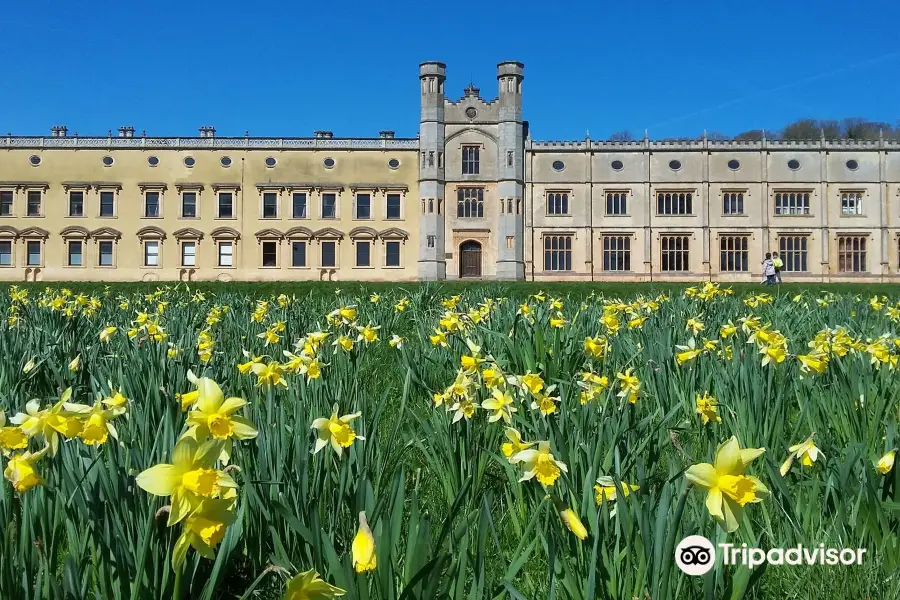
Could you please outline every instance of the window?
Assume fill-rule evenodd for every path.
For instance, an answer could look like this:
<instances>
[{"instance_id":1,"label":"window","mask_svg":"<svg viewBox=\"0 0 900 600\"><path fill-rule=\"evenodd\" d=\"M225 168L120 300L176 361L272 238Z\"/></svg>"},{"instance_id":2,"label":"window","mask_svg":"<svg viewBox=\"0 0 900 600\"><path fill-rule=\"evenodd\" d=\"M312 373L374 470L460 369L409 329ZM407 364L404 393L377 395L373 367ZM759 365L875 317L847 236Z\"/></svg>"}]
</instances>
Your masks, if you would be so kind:
<instances>
[{"instance_id":1,"label":"window","mask_svg":"<svg viewBox=\"0 0 900 600\"><path fill-rule=\"evenodd\" d=\"M692 193L688 192L660 192L657 196L657 215L689 215L693 214L692 199Z\"/></svg>"},{"instance_id":2,"label":"window","mask_svg":"<svg viewBox=\"0 0 900 600\"><path fill-rule=\"evenodd\" d=\"M292 196L292 218L298 219L307 218L307 197L306 193L294 193Z\"/></svg>"},{"instance_id":3,"label":"window","mask_svg":"<svg viewBox=\"0 0 900 600\"><path fill-rule=\"evenodd\" d=\"M292 244L292 267L307 267L307 243L304 241L294 241Z\"/></svg>"},{"instance_id":4,"label":"window","mask_svg":"<svg viewBox=\"0 0 900 600\"><path fill-rule=\"evenodd\" d=\"M272 168L277 164L277 160L273 157L267 157L265 160L265 164L268 168Z\"/></svg>"},{"instance_id":5,"label":"window","mask_svg":"<svg viewBox=\"0 0 900 600\"><path fill-rule=\"evenodd\" d=\"M263 194L262 204L263 213L262 218L277 218L278 214L277 207L278 209L278 194L274 192L267 192Z\"/></svg>"},{"instance_id":6,"label":"window","mask_svg":"<svg viewBox=\"0 0 900 600\"><path fill-rule=\"evenodd\" d=\"M395 170L399 168L400 164L399 160L395 158L393 158L388 161L388 165L390 169Z\"/></svg>"},{"instance_id":7,"label":"window","mask_svg":"<svg viewBox=\"0 0 900 600\"><path fill-rule=\"evenodd\" d=\"M386 241L385 248L386 253L385 258L385 265L388 267L400 267L400 241Z\"/></svg>"},{"instance_id":8,"label":"window","mask_svg":"<svg viewBox=\"0 0 900 600\"><path fill-rule=\"evenodd\" d=\"M429 248L435 248L436 242L436 236L434 235L428 235L426 239L428 249Z\"/></svg>"},{"instance_id":9,"label":"window","mask_svg":"<svg viewBox=\"0 0 900 600\"><path fill-rule=\"evenodd\" d=\"M145 217L155 218L160 216L160 192L149 191L145 193Z\"/></svg>"},{"instance_id":10,"label":"window","mask_svg":"<svg viewBox=\"0 0 900 600\"><path fill-rule=\"evenodd\" d=\"M572 235L548 235L544 237L544 271L572 271Z\"/></svg>"},{"instance_id":11,"label":"window","mask_svg":"<svg viewBox=\"0 0 900 600\"><path fill-rule=\"evenodd\" d=\"M336 219L336 193L324 193L322 196L322 212L321 217L328 219Z\"/></svg>"},{"instance_id":12,"label":"window","mask_svg":"<svg viewBox=\"0 0 900 600\"><path fill-rule=\"evenodd\" d=\"M229 267L233 266L234 246L232 242L220 242L218 246L218 266L223 267Z\"/></svg>"},{"instance_id":13,"label":"window","mask_svg":"<svg viewBox=\"0 0 900 600\"><path fill-rule=\"evenodd\" d=\"M386 199L387 206L386 209L386 218L390 220L397 220L401 219L401 194L387 194Z\"/></svg>"},{"instance_id":14,"label":"window","mask_svg":"<svg viewBox=\"0 0 900 600\"><path fill-rule=\"evenodd\" d=\"M842 215L862 215L862 192L841 192L841 205Z\"/></svg>"},{"instance_id":15,"label":"window","mask_svg":"<svg viewBox=\"0 0 900 600\"><path fill-rule=\"evenodd\" d=\"M321 267L336 267L336 243L333 241L323 241L321 244Z\"/></svg>"},{"instance_id":16,"label":"window","mask_svg":"<svg viewBox=\"0 0 900 600\"><path fill-rule=\"evenodd\" d=\"M687 236L661 236L660 240L661 252L661 270L670 272L677 271L685 272L689 270L689 240Z\"/></svg>"},{"instance_id":17,"label":"window","mask_svg":"<svg viewBox=\"0 0 900 600\"><path fill-rule=\"evenodd\" d=\"M483 218L484 191L483 188L458 188L458 197L457 216L460 218Z\"/></svg>"},{"instance_id":18,"label":"window","mask_svg":"<svg viewBox=\"0 0 900 600\"><path fill-rule=\"evenodd\" d=\"M336 163L334 159L329 157L323 160L323 164L326 168L330 169L334 167Z\"/></svg>"},{"instance_id":19,"label":"window","mask_svg":"<svg viewBox=\"0 0 900 600\"><path fill-rule=\"evenodd\" d=\"M626 235L606 235L602 237L603 267L603 271L631 271L631 249L630 247L631 237Z\"/></svg>"},{"instance_id":20,"label":"window","mask_svg":"<svg viewBox=\"0 0 900 600\"><path fill-rule=\"evenodd\" d=\"M113 266L113 241L100 241L98 245L99 252L98 259L98 266Z\"/></svg>"},{"instance_id":21,"label":"window","mask_svg":"<svg viewBox=\"0 0 900 600\"><path fill-rule=\"evenodd\" d=\"M182 217L189 218L197 218L197 194L194 192L184 192L182 195Z\"/></svg>"},{"instance_id":22,"label":"window","mask_svg":"<svg viewBox=\"0 0 900 600\"><path fill-rule=\"evenodd\" d=\"M26 216L41 216L42 194L41 190L29 190L27 193L27 209Z\"/></svg>"},{"instance_id":23,"label":"window","mask_svg":"<svg viewBox=\"0 0 900 600\"><path fill-rule=\"evenodd\" d=\"M515 247L515 237L513 236L506 236L506 248L511 249Z\"/></svg>"},{"instance_id":24,"label":"window","mask_svg":"<svg viewBox=\"0 0 900 600\"><path fill-rule=\"evenodd\" d=\"M112 156L104 156L102 159L102 164L107 167L109 167L113 165L114 164L114 160Z\"/></svg>"},{"instance_id":25,"label":"window","mask_svg":"<svg viewBox=\"0 0 900 600\"><path fill-rule=\"evenodd\" d=\"M859 164L857 160L851 159L847 161L846 162L846 166L848 170L854 171L858 169L859 168Z\"/></svg>"},{"instance_id":26,"label":"window","mask_svg":"<svg viewBox=\"0 0 900 600\"><path fill-rule=\"evenodd\" d=\"M547 215L569 215L569 197L567 192L551 192L547 194Z\"/></svg>"},{"instance_id":27,"label":"window","mask_svg":"<svg viewBox=\"0 0 900 600\"><path fill-rule=\"evenodd\" d=\"M68 266L83 266L83 241L68 241Z\"/></svg>"},{"instance_id":28,"label":"window","mask_svg":"<svg viewBox=\"0 0 900 600\"><path fill-rule=\"evenodd\" d=\"M620 171L623 170L624 166L623 162L620 160L613 160L611 163L611 168L616 171Z\"/></svg>"},{"instance_id":29,"label":"window","mask_svg":"<svg viewBox=\"0 0 900 600\"><path fill-rule=\"evenodd\" d=\"M0 242L0 266L12 266L12 242L10 241L4 240Z\"/></svg>"},{"instance_id":30,"label":"window","mask_svg":"<svg viewBox=\"0 0 900 600\"><path fill-rule=\"evenodd\" d=\"M564 170L565 168L565 164L562 160L557 160L552 163L552 169L555 171L560 172Z\"/></svg>"},{"instance_id":31,"label":"window","mask_svg":"<svg viewBox=\"0 0 900 600\"><path fill-rule=\"evenodd\" d=\"M224 156L220 158L220 162L221 166L226 168L231 166L232 162L231 158L227 156Z\"/></svg>"},{"instance_id":32,"label":"window","mask_svg":"<svg viewBox=\"0 0 900 600\"><path fill-rule=\"evenodd\" d=\"M475 175L480 173L480 146L462 146L462 175Z\"/></svg>"},{"instance_id":33,"label":"window","mask_svg":"<svg viewBox=\"0 0 900 600\"><path fill-rule=\"evenodd\" d=\"M779 236L779 255L783 262L782 270L786 272L804 272L808 271L807 260L807 236L789 235L785 236Z\"/></svg>"},{"instance_id":34,"label":"window","mask_svg":"<svg viewBox=\"0 0 900 600\"><path fill-rule=\"evenodd\" d=\"M277 253L278 243L274 241L262 241L262 267L277 267Z\"/></svg>"},{"instance_id":35,"label":"window","mask_svg":"<svg viewBox=\"0 0 900 600\"><path fill-rule=\"evenodd\" d=\"M115 193L111 191L100 191L100 217L109 217L114 216L115 202L114 204Z\"/></svg>"},{"instance_id":36,"label":"window","mask_svg":"<svg viewBox=\"0 0 900 600\"><path fill-rule=\"evenodd\" d=\"M13 216L13 191L5 190L0 191L0 216Z\"/></svg>"},{"instance_id":37,"label":"window","mask_svg":"<svg viewBox=\"0 0 900 600\"><path fill-rule=\"evenodd\" d=\"M725 192L723 195L723 215L744 215L744 192Z\"/></svg>"},{"instance_id":38,"label":"window","mask_svg":"<svg viewBox=\"0 0 900 600\"><path fill-rule=\"evenodd\" d=\"M727 165L730 170L734 171L739 170L741 165L739 160L735 159L732 159L728 161Z\"/></svg>"},{"instance_id":39,"label":"window","mask_svg":"<svg viewBox=\"0 0 900 600\"><path fill-rule=\"evenodd\" d=\"M233 197L233 193L229 192L220 192L218 195L218 218L223 219L229 219L234 217Z\"/></svg>"},{"instance_id":40,"label":"window","mask_svg":"<svg viewBox=\"0 0 900 600\"><path fill-rule=\"evenodd\" d=\"M84 216L84 191L69 191L69 217L80 217Z\"/></svg>"},{"instance_id":41,"label":"window","mask_svg":"<svg viewBox=\"0 0 900 600\"><path fill-rule=\"evenodd\" d=\"M192 157L188 156L183 159L183 162L186 167L191 168L195 165L195 159Z\"/></svg>"},{"instance_id":42,"label":"window","mask_svg":"<svg viewBox=\"0 0 900 600\"><path fill-rule=\"evenodd\" d=\"M606 215L627 215L627 192L607 192L606 197Z\"/></svg>"},{"instance_id":43,"label":"window","mask_svg":"<svg viewBox=\"0 0 900 600\"><path fill-rule=\"evenodd\" d=\"M367 193L363 193L361 194L357 194L356 199L356 219L371 219L371 195Z\"/></svg>"},{"instance_id":44,"label":"window","mask_svg":"<svg viewBox=\"0 0 900 600\"><path fill-rule=\"evenodd\" d=\"M144 267L155 267L159 266L159 241L146 241L144 244Z\"/></svg>"},{"instance_id":45,"label":"window","mask_svg":"<svg viewBox=\"0 0 900 600\"><path fill-rule=\"evenodd\" d=\"M150 156L147 160L148 164L150 167L154 167L158 166L159 162L159 161L158 157L154 156Z\"/></svg>"},{"instance_id":46,"label":"window","mask_svg":"<svg viewBox=\"0 0 900 600\"><path fill-rule=\"evenodd\" d=\"M720 270L723 272L747 272L749 269L749 263L748 250L749 240L748 236L724 235L720 237Z\"/></svg>"},{"instance_id":47,"label":"window","mask_svg":"<svg viewBox=\"0 0 900 600\"><path fill-rule=\"evenodd\" d=\"M790 159L787 163L788 168L795 171L800 169L801 165L799 161L795 159Z\"/></svg>"},{"instance_id":48,"label":"window","mask_svg":"<svg viewBox=\"0 0 900 600\"><path fill-rule=\"evenodd\" d=\"M26 266L41 266L41 251L42 242L31 240L26 242Z\"/></svg>"},{"instance_id":49,"label":"window","mask_svg":"<svg viewBox=\"0 0 900 600\"><path fill-rule=\"evenodd\" d=\"M196 242L182 242L182 266L196 266Z\"/></svg>"},{"instance_id":50,"label":"window","mask_svg":"<svg viewBox=\"0 0 900 600\"><path fill-rule=\"evenodd\" d=\"M838 272L867 272L867 253L866 248L867 240L867 236L838 236Z\"/></svg>"},{"instance_id":51,"label":"window","mask_svg":"<svg viewBox=\"0 0 900 600\"><path fill-rule=\"evenodd\" d=\"M775 215L806 215L810 214L810 193L807 191L799 192L775 192Z\"/></svg>"},{"instance_id":52,"label":"window","mask_svg":"<svg viewBox=\"0 0 900 600\"><path fill-rule=\"evenodd\" d=\"M669 168L673 171L677 171L681 169L682 167L682 163L678 160L671 160L668 164Z\"/></svg>"},{"instance_id":53,"label":"window","mask_svg":"<svg viewBox=\"0 0 900 600\"><path fill-rule=\"evenodd\" d=\"M371 244L367 241L356 241L356 267L366 267L371 266L370 256L371 252Z\"/></svg>"}]
</instances>

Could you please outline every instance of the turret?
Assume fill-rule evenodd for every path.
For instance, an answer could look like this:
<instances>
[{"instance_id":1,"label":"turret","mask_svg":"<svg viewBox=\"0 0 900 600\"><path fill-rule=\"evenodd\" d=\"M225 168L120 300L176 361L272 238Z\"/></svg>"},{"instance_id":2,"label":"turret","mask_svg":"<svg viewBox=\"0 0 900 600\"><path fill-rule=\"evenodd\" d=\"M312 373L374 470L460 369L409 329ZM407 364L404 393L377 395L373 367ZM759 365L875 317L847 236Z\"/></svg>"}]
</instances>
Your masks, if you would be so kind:
<instances>
[{"instance_id":1,"label":"turret","mask_svg":"<svg viewBox=\"0 0 900 600\"><path fill-rule=\"evenodd\" d=\"M445 181L444 170L444 86L446 75L446 65L439 62L423 62L419 67L421 109L419 137L419 186L420 200L419 278L425 280L440 280L446 278L445 246L445 225L444 216L446 209L444 198Z\"/></svg>"},{"instance_id":2,"label":"turret","mask_svg":"<svg viewBox=\"0 0 900 600\"><path fill-rule=\"evenodd\" d=\"M524 126L522 120L522 84L524 77L524 66L521 62L508 61L497 64L497 74L499 94L498 169L498 195L502 204L498 224L498 251L496 271L498 279L523 279L525 274L524 261Z\"/></svg>"}]
</instances>

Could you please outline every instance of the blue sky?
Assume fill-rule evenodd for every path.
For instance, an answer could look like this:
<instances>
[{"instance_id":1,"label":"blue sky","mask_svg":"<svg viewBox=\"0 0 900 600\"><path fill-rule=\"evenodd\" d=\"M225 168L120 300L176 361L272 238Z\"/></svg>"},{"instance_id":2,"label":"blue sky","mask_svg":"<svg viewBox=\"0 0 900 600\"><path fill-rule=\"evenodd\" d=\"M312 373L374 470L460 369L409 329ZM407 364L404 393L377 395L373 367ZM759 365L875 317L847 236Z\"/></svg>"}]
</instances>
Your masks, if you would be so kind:
<instances>
[{"instance_id":1,"label":"blue sky","mask_svg":"<svg viewBox=\"0 0 900 600\"><path fill-rule=\"evenodd\" d=\"M154 135L196 135L199 125L214 124L219 135L308 136L316 129L330 129L338 136L374 137L382 129L395 129L398 136L415 136L418 124L417 63L431 59L448 63L447 96L459 97L470 78L488 99L496 95L496 63L507 59L525 62L524 111L535 139L583 139L587 131L597 140L623 129L655 138L698 135L705 129L732 135L751 128L775 129L797 118L862 117L896 123L900 118L900 1L869 1L639 2L435 2L398 0L387 2L249 2L240 0L124 2L71 2L36 0L6 3L0 17L0 133L47 134L54 123L85 135L100 135L125 124Z\"/></svg>"}]
</instances>

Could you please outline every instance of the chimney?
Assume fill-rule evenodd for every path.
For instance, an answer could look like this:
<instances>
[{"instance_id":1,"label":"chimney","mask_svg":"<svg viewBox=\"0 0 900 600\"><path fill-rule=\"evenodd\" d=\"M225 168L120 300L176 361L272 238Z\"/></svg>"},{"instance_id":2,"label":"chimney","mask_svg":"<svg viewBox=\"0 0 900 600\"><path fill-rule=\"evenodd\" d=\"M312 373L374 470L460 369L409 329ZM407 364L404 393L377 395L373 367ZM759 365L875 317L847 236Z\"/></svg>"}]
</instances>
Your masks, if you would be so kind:
<instances>
[{"instance_id":1,"label":"chimney","mask_svg":"<svg viewBox=\"0 0 900 600\"><path fill-rule=\"evenodd\" d=\"M53 137L59 137L59 127L57 126L53 126L51 129L52 134L50 135Z\"/></svg>"},{"instance_id":2,"label":"chimney","mask_svg":"<svg viewBox=\"0 0 900 600\"><path fill-rule=\"evenodd\" d=\"M385 130L379 132L379 137L382 139L394 139L395 137L395 132L391 130Z\"/></svg>"},{"instance_id":3,"label":"chimney","mask_svg":"<svg viewBox=\"0 0 900 600\"><path fill-rule=\"evenodd\" d=\"M217 130L212 126L207 126L207 137L214 138Z\"/></svg>"},{"instance_id":4,"label":"chimney","mask_svg":"<svg viewBox=\"0 0 900 600\"><path fill-rule=\"evenodd\" d=\"M203 138L207 137L207 133L208 129L206 126L201 126L199 129L199 137Z\"/></svg>"},{"instance_id":5,"label":"chimney","mask_svg":"<svg viewBox=\"0 0 900 600\"><path fill-rule=\"evenodd\" d=\"M333 132L329 131L322 130L318 130L314 132L315 139L333 139Z\"/></svg>"},{"instance_id":6,"label":"chimney","mask_svg":"<svg viewBox=\"0 0 900 600\"><path fill-rule=\"evenodd\" d=\"M134 138L134 127L130 126L123 126L118 128L119 136L121 138Z\"/></svg>"},{"instance_id":7,"label":"chimney","mask_svg":"<svg viewBox=\"0 0 900 600\"><path fill-rule=\"evenodd\" d=\"M58 137L67 137L67 127L63 125L58 127Z\"/></svg>"}]
</instances>

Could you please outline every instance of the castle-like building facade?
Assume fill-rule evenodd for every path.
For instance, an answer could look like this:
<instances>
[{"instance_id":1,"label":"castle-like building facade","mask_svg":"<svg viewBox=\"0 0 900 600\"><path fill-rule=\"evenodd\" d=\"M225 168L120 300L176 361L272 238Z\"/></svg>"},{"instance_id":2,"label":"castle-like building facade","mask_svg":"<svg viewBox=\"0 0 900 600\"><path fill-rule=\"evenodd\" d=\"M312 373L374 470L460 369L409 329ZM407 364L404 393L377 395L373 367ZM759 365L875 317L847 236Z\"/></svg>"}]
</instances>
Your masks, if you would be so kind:
<instances>
[{"instance_id":1,"label":"castle-like building facade","mask_svg":"<svg viewBox=\"0 0 900 600\"><path fill-rule=\"evenodd\" d=\"M0 136L0 279L11 281L102 281L423 280L468 279L619 281L759 281L764 253L779 252L788 281L891 281L900 277L900 140L721 141L705 139L685 141L533 141L522 111L524 65L513 61L497 65L497 98L486 101L471 83L457 100L447 99L444 63L426 62L419 66L421 110L419 136L402 139L382 130L377 138L337 138L325 130L310 138L216 137L214 127L201 127L199 137L165 138L136 135L133 127L120 127L117 136L83 137L57 125L49 137Z\"/></svg>"}]
</instances>

